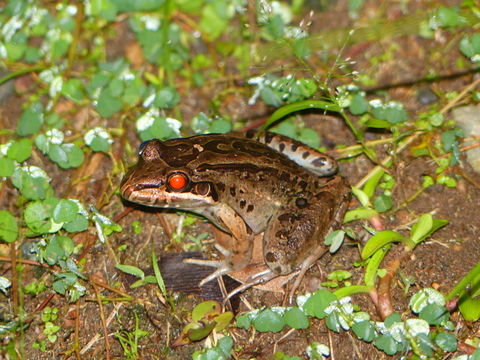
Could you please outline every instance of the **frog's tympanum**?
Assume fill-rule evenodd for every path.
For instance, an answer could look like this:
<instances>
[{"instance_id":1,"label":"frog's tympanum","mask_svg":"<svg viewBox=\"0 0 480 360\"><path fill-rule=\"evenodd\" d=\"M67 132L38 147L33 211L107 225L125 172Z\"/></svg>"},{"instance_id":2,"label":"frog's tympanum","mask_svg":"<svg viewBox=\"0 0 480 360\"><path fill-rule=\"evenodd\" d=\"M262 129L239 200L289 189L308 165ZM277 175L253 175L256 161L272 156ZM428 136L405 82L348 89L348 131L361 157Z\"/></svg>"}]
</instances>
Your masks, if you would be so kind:
<instances>
[{"instance_id":1,"label":"frog's tympanum","mask_svg":"<svg viewBox=\"0 0 480 360\"><path fill-rule=\"evenodd\" d=\"M251 260L254 236L263 232L263 256L269 271L261 275L266 279L288 274L300 269L304 271L318 259L325 235L340 225L350 197L350 187L343 177L336 175L337 165L334 159L294 140L284 136L268 133L256 138L251 134L230 133L201 135L164 141L152 140L141 144L138 163L128 171L121 184L121 194L126 200L147 206L188 210L204 216L221 229L232 235L230 242L216 246L225 258L223 261L205 261L201 263L218 268L203 283L226 273L242 269L248 265Z\"/></svg>"}]
</instances>

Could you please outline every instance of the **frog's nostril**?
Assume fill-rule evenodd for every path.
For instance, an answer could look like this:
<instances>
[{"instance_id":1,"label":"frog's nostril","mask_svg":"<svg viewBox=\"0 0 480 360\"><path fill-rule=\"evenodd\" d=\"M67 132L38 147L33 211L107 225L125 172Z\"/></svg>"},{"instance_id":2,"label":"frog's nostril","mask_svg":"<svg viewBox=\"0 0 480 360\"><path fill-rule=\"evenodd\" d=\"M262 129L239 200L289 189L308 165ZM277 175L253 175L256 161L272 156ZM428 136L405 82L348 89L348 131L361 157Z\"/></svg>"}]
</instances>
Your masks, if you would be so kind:
<instances>
[{"instance_id":1,"label":"frog's nostril","mask_svg":"<svg viewBox=\"0 0 480 360\"><path fill-rule=\"evenodd\" d=\"M266 262L270 263L274 263L278 261L278 260L274 253L270 252L269 252L265 254L265 258Z\"/></svg>"}]
</instances>

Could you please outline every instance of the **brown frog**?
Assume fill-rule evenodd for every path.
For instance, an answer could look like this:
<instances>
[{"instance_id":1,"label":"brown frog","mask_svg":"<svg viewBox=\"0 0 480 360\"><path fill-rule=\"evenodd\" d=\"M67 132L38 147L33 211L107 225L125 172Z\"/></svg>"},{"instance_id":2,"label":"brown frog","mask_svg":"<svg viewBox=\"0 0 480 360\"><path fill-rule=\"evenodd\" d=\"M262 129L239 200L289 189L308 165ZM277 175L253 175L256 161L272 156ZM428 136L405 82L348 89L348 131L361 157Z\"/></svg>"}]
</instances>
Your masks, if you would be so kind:
<instances>
[{"instance_id":1,"label":"brown frog","mask_svg":"<svg viewBox=\"0 0 480 360\"><path fill-rule=\"evenodd\" d=\"M213 266L218 269L201 282L202 284L228 272L239 270L247 266L251 260L254 236L263 232L263 258L269 270L261 275L260 282L301 269L304 273L320 256L324 237L341 224L350 196L350 187L343 177L336 175L337 164L334 159L292 139L278 134L268 133L256 138L253 133L247 134L230 133L201 135L164 141L152 140L143 143L140 148L138 163L128 171L121 183L121 194L126 200L148 206L188 210L204 216L221 229L232 235L231 242L216 246L226 259L222 261L202 261L202 264Z\"/></svg>"}]
</instances>

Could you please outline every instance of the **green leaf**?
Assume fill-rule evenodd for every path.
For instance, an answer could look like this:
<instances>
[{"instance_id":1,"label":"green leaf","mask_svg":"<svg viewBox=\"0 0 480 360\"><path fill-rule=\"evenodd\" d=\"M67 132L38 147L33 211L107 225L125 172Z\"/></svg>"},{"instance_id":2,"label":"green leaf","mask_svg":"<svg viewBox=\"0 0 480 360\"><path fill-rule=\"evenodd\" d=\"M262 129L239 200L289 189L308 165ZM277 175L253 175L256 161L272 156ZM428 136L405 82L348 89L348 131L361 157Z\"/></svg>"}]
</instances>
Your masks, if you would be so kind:
<instances>
[{"instance_id":1,"label":"green leaf","mask_svg":"<svg viewBox=\"0 0 480 360\"><path fill-rule=\"evenodd\" d=\"M40 128L44 121L43 109L43 105L40 103L34 103L23 112L19 119L17 127L17 134L20 136L26 136L31 135L39 131Z\"/></svg>"},{"instance_id":2,"label":"green leaf","mask_svg":"<svg viewBox=\"0 0 480 360\"><path fill-rule=\"evenodd\" d=\"M392 124L399 124L407 121L408 117L407 113L403 107L404 106L388 106L385 113L386 119L386 120Z\"/></svg>"},{"instance_id":3,"label":"green leaf","mask_svg":"<svg viewBox=\"0 0 480 360\"><path fill-rule=\"evenodd\" d=\"M401 315L400 317L399 313L395 312L387 317L384 321L385 326L388 328L389 328L396 323L400 323L402 322Z\"/></svg>"},{"instance_id":4,"label":"green leaf","mask_svg":"<svg viewBox=\"0 0 480 360\"><path fill-rule=\"evenodd\" d=\"M84 158L84 154L80 147L77 146L73 144L62 144L62 146L66 153L68 158L67 168L74 168L80 166L83 162Z\"/></svg>"},{"instance_id":5,"label":"green leaf","mask_svg":"<svg viewBox=\"0 0 480 360\"><path fill-rule=\"evenodd\" d=\"M372 342L375 337L375 330L373 326L370 321L359 321L361 322L357 322L352 325L352 329L355 334L359 339L364 341L367 342Z\"/></svg>"},{"instance_id":6,"label":"green leaf","mask_svg":"<svg viewBox=\"0 0 480 360\"><path fill-rule=\"evenodd\" d=\"M59 145L55 144L51 144L49 148L48 155L50 159L56 163L60 167L64 169L72 168L73 167L77 167L81 165L84 159L84 154L82 150L77 146L73 144L63 144Z\"/></svg>"},{"instance_id":7,"label":"green leaf","mask_svg":"<svg viewBox=\"0 0 480 360\"><path fill-rule=\"evenodd\" d=\"M417 222L412 226L411 233L411 240L412 240L414 244L418 244L422 238L431 231L433 224L433 219L431 215L432 214L426 213L428 214L423 214Z\"/></svg>"},{"instance_id":8,"label":"green leaf","mask_svg":"<svg viewBox=\"0 0 480 360\"><path fill-rule=\"evenodd\" d=\"M64 96L68 99L76 103L80 103L84 98L85 97L84 90L84 85L79 79L71 78L69 79L63 83L61 93Z\"/></svg>"},{"instance_id":9,"label":"green leaf","mask_svg":"<svg viewBox=\"0 0 480 360\"><path fill-rule=\"evenodd\" d=\"M382 194L374 199L374 208L380 213L385 212L391 209L393 205L393 200L391 197L384 194Z\"/></svg>"},{"instance_id":10,"label":"green leaf","mask_svg":"<svg viewBox=\"0 0 480 360\"><path fill-rule=\"evenodd\" d=\"M122 101L124 104L132 106L136 104L141 100L144 95L146 91L146 87L142 80L137 76L131 80L125 80L125 89L122 96Z\"/></svg>"},{"instance_id":11,"label":"green leaf","mask_svg":"<svg viewBox=\"0 0 480 360\"><path fill-rule=\"evenodd\" d=\"M339 333L342 327L341 326L340 318L338 312L333 312L329 314L328 314L325 321L327 327L331 330L337 333Z\"/></svg>"},{"instance_id":12,"label":"green leaf","mask_svg":"<svg viewBox=\"0 0 480 360\"><path fill-rule=\"evenodd\" d=\"M63 295L65 295L68 290L76 283L78 279L76 275L72 273L63 273L58 276L59 277L52 285L53 289L57 292Z\"/></svg>"},{"instance_id":13,"label":"green leaf","mask_svg":"<svg viewBox=\"0 0 480 360\"><path fill-rule=\"evenodd\" d=\"M15 167L15 165L14 161L6 157L0 157L0 177L9 177L13 175Z\"/></svg>"},{"instance_id":14,"label":"green leaf","mask_svg":"<svg viewBox=\"0 0 480 360\"><path fill-rule=\"evenodd\" d=\"M289 309L284 315L285 324L295 329L307 329L309 326L309 320L305 313L300 310L299 308L295 307Z\"/></svg>"},{"instance_id":15,"label":"green leaf","mask_svg":"<svg viewBox=\"0 0 480 360\"><path fill-rule=\"evenodd\" d=\"M213 330L215 327L215 322L204 322L200 323L188 323L184 330L186 332L186 336L192 341L198 341L203 339L209 335Z\"/></svg>"},{"instance_id":16,"label":"green leaf","mask_svg":"<svg viewBox=\"0 0 480 360\"><path fill-rule=\"evenodd\" d=\"M390 230L385 230L377 233L369 239L362 250L361 257L362 255L362 259L366 259L373 255L377 251L386 245L395 242L404 241L405 237L398 233Z\"/></svg>"},{"instance_id":17,"label":"green leaf","mask_svg":"<svg viewBox=\"0 0 480 360\"><path fill-rule=\"evenodd\" d=\"M202 12L202 16L199 23L200 30L205 34L209 40L214 40L221 35L229 23L228 8L228 3L223 1L215 0L203 6Z\"/></svg>"},{"instance_id":18,"label":"green leaf","mask_svg":"<svg viewBox=\"0 0 480 360\"><path fill-rule=\"evenodd\" d=\"M26 166L22 167L18 166L14 170L11 179L14 186L21 192L23 196L30 200L44 199L48 196L54 193L49 183L50 180L44 170L34 166Z\"/></svg>"},{"instance_id":19,"label":"green leaf","mask_svg":"<svg viewBox=\"0 0 480 360\"><path fill-rule=\"evenodd\" d=\"M375 118L371 118L366 120L365 122L365 126L369 128L384 129L389 129L393 126L388 121Z\"/></svg>"},{"instance_id":20,"label":"green leaf","mask_svg":"<svg viewBox=\"0 0 480 360\"><path fill-rule=\"evenodd\" d=\"M68 232L72 233L73 232L80 232L84 231L88 229L88 218L84 216L86 215L80 214L76 214L72 220L63 224L63 229L64 229Z\"/></svg>"},{"instance_id":21,"label":"green leaf","mask_svg":"<svg viewBox=\"0 0 480 360\"><path fill-rule=\"evenodd\" d=\"M215 118L211 123L208 129L208 132L213 133L224 133L228 132L232 130L232 123L229 121L225 119L221 118Z\"/></svg>"},{"instance_id":22,"label":"green leaf","mask_svg":"<svg viewBox=\"0 0 480 360\"><path fill-rule=\"evenodd\" d=\"M351 278L352 277L352 273L348 271L344 270L337 270L328 274L327 277L328 280L333 280L338 281L340 282Z\"/></svg>"},{"instance_id":23,"label":"green leaf","mask_svg":"<svg viewBox=\"0 0 480 360\"><path fill-rule=\"evenodd\" d=\"M365 192L358 188L354 186L352 186L352 192L354 195L356 197L363 207L371 207L371 204L368 196Z\"/></svg>"},{"instance_id":24,"label":"green leaf","mask_svg":"<svg viewBox=\"0 0 480 360\"><path fill-rule=\"evenodd\" d=\"M215 328L216 331L221 331L227 327L231 322L232 321L234 316L232 312L228 311L227 311L213 318L213 321L216 323Z\"/></svg>"},{"instance_id":25,"label":"green leaf","mask_svg":"<svg viewBox=\"0 0 480 360\"><path fill-rule=\"evenodd\" d=\"M24 14L26 12L27 8L30 4L25 0L19 0L15 1L14 0L6 2L5 10L5 14L9 16L20 15Z\"/></svg>"},{"instance_id":26,"label":"green leaf","mask_svg":"<svg viewBox=\"0 0 480 360\"><path fill-rule=\"evenodd\" d=\"M215 301L211 300L209 301L205 301L199 304L193 309L192 314L192 320L196 322L208 317L209 316L215 315L219 315L221 312L221 307L219 303Z\"/></svg>"},{"instance_id":27,"label":"green leaf","mask_svg":"<svg viewBox=\"0 0 480 360\"><path fill-rule=\"evenodd\" d=\"M444 351L449 352L453 352L457 350L457 345L458 345L456 337L453 334L444 332L440 332L435 338L435 344Z\"/></svg>"},{"instance_id":28,"label":"green leaf","mask_svg":"<svg viewBox=\"0 0 480 360\"><path fill-rule=\"evenodd\" d=\"M440 27L451 28L466 24L466 19L459 14L458 9L454 8L440 7L437 11L435 17Z\"/></svg>"},{"instance_id":29,"label":"green leaf","mask_svg":"<svg viewBox=\"0 0 480 360\"><path fill-rule=\"evenodd\" d=\"M30 158L32 151L32 139L24 138L13 142L8 148L7 153L7 157L18 162L22 162Z\"/></svg>"},{"instance_id":30,"label":"green leaf","mask_svg":"<svg viewBox=\"0 0 480 360\"><path fill-rule=\"evenodd\" d=\"M282 316L268 308L259 313L255 318L252 323L256 330L260 332L279 332L284 328L285 322Z\"/></svg>"},{"instance_id":31,"label":"green leaf","mask_svg":"<svg viewBox=\"0 0 480 360\"><path fill-rule=\"evenodd\" d=\"M180 99L180 96L176 89L172 87L164 87L164 88L157 92L153 105L160 108L168 109L172 108L176 105L177 105Z\"/></svg>"},{"instance_id":32,"label":"green leaf","mask_svg":"<svg viewBox=\"0 0 480 360\"><path fill-rule=\"evenodd\" d=\"M390 246L386 246L381 249L376 251L369 259L365 270L364 281L367 286L375 286L376 280L378 273L379 267L384 257L389 250Z\"/></svg>"},{"instance_id":33,"label":"green leaf","mask_svg":"<svg viewBox=\"0 0 480 360\"><path fill-rule=\"evenodd\" d=\"M409 306L414 313L419 313L427 306L431 304L436 304L436 305L444 307L446 302L444 295L432 288L423 288L416 293L412 296L409 302Z\"/></svg>"},{"instance_id":34,"label":"green leaf","mask_svg":"<svg viewBox=\"0 0 480 360\"><path fill-rule=\"evenodd\" d=\"M298 38L294 40L293 45L293 49L295 56L302 59L306 59L310 56L312 51L306 38Z\"/></svg>"},{"instance_id":35,"label":"green leaf","mask_svg":"<svg viewBox=\"0 0 480 360\"><path fill-rule=\"evenodd\" d=\"M66 258L72 254L74 249L74 245L73 240L66 236L56 235L49 241L46 247L43 257L46 262L50 265L54 265L58 264L60 260L66 260Z\"/></svg>"},{"instance_id":36,"label":"green leaf","mask_svg":"<svg viewBox=\"0 0 480 360\"><path fill-rule=\"evenodd\" d=\"M297 139L298 140L303 143L313 148L317 148L319 147L321 143L319 134L315 130L308 128L304 128L299 131L299 133Z\"/></svg>"},{"instance_id":37,"label":"green leaf","mask_svg":"<svg viewBox=\"0 0 480 360\"><path fill-rule=\"evenodd\" d=\"M71 41L71 37L70 34L60 34L61 38L51 43L50 53L52 61L54 61L66 55L69 45Z\"/></svg>"},{"instance_id":38,"label":"green leaf","mask_svg":"<svg viewBox=\"0 0 480 360\"><path fill-rule=\"evenodd\" d=\"M457 138L462 137L463 135L462 131L458 129L455 129L451 130L442 132L441 139L444 151L449 152L454 150L455 146L458 146L458 143Z\"/></svg>"},{"instance_id":39,"label":"green leaf","mask_svg":"<svg viewBox=\"0 0 480 360\"><path fill-rule=\"evenodd\" d=\"M26 208L24 214L25 222L29 229L35 234L41 234L52 233L58 231L62 227L63 223L55 223L52 218L52 210L55 205L56 199L50 198L44 201L37 201L29 203Z\"/></svg>"},{"instance_id":40,"label":"green leaf","mask_svg":"<svg viewBox=\"0 0 480 360\"><path fill-rule=\"evenodd\" d=\"M444 323L449 320L450 315L448 311L445 306L441 306L436 304L429 304L422 309L419 314L419 318L420 318L426 321L431 325L440 325Z\"/></svg>"},{"instance_id":41,"label":"green leaf","mask_svg":"<svg viewBox=\"0 0 480 360\"><path fill-rule=\"evenodd\" d=\"M337 230L332 232L327 235L324 241L325 245L329 246L329 251L330 253L334 253L340 248L343 243L345 235L345 231L341 230Z\"/></svg>"},{"instance_id":42,"label":"green leaf","mask_svg":"<svg viewBox=\"0 0 480 360\"><path fill-rule=\"evenodd\" d=\"M18 227L16 219L9 211L5 210L0 210L0 239L3 239L5 242L10 243L14 242L18 236Z\"/></svg>"},{"instance_id":43,"label":"green leaf","mask_svg":"<svg viewBox=\"0 0 480 360\"><path fill-rule=\"evenodd\" d=\"M439 229L444 226L448 224L448 220L438 219L433 219L430 214L423 214L417 223L412 226L411 233L411 238L412 242L416 245L430 236Z\"/></svg>"},{"instance_id":44,"label":"green leaf","mask_svg":"<svg viewBox=\"0 0 480 360\"><path fill-rule=\"evenodd\" d=\"M27 35L22 32L16 32L10 41L3 43L9 60L13 61L17 61L21 59L25 52L27 47Z\"/></svg>"},{"instance_id":45,"label":"green leaf","mask_svg":"<svg viewBox=\"0 0 480 360\"><path fill-rule=\"evenodd\" d=\"M269 87L262 87L260 91L260 96L263 101L268 105L276 107L283 105L283 101L281 95L273 89Z\"/></svg>"},{"instance_id":46,"label":"green leaf","mask_svg":"<svg viewBox=\"0 0 480 360\"><path fill-rule=\"evenodd\" d=\"M357 220L364 219L369 219L374 216L378 215L377 211L373 209L361 207L358 208L353 210L351 210L347 211L344 218L344 223L346 223Z\"/></svg>"},{"instance_id":47,"label":"green leaf","mask_svg":"<svg viewBox=\"0 0 480 360\"><path fill-rule=\"evenodd\" d=\"M132 275L141 279L143 279L145 278L145 274L142 270L137 267L129 265L119 264L118 265L117 263L116 268L125 273Z\"/></svg>"},{"instance_id":48,"label":"green leaf","mask_svg":"<svg viewBox=\"0 0 480 360\"><path fill-rule=\"evenodd\" d=\"M459 309L463 317L468 321L476 321L480 319L480 299L467 297L464 296L461 300L459 305Z\"/></svg>"},{"instance_id":49,"label":"green leaf","mask_svg":"<svg viewBox=\"0 0 480 360\"><path fill-rule=\"evenodd\" d=\"M335 112L340 112L341 108L337 105L329 102L318 100L304 100L284 106L276 110L269 118L261 128L259 132L263 131L275 122L295 112L308 109L316 109Z\"/></svg>"},{"instance_id":50,"label":"green leaf","mask_svg":"<svg viewBox=\"0 0 480 360\"><path fill-rule=\"evenodd\" d=\"M327 314L324 311L332 302L337 300L337 297L333 294L326 290L321 289L317 291L311 296L308 299L303 306L303 309L306 314L320 319L324 318Z\"/></svg>"},{"instance_id":51,"label":"green leaf","mask_svg":"<svg viewBox=\"0 0 480 360\"><path fill-rule=\"evenodd\" d=\"M419 347L422 354L427 358L431 359L433 356L435 349L435 347L431 339L428 335L429 334L422 334L424 333L420 334L415 338L416 342Z\"/></svg>"},{"instance_id":52,"label":"green leaf","mask_svg":"<svg viewBox=\"0 0 480 360\"><path fill-rule=\"evenodd\" d=\"M397 351L397 344L391 335L381 335L376 338L375 338L373 342L375 346L379 349L383 351L388 355L394 355Z\"/></svg>"},{"instance_id":53,"label":"green leaf","mask_svg":"<svg viewBox=\"0 0 480 360\"><path fill-rule=\"evenodd\" d=\"M113 96L108 88L103 89L99 96L98 100L96 104L96 108L101 117L109 118L114 114L122 109L123 105L119 99Z\"/></svg>"},{"instance_id":54,"label":"green leaf","mask_svg":"<svg viewBox=\"0 0 480 360\"><path fill-rule=\"evenodd\" d=\"M54 208L53 213L53 218L55 222L59 223L64 222L68 222L73 220L77 214L79 210L77 203L71 200L65 199L61 199Z\"/></svg>"},{"instance_id":55,"label":"green leaf","mask_svg":"<svg viewBox=\"0 0 480 360\"><path fill-rule=\"evenodd\" d=\"M222 350L225 355L226 356L230 356L230 353L234 344L232 337L228 336L224 336L226 337L223 337L218 341L217 346Z\"/></svg>"},{"instance_id":56,"label":"green leaf","mask_svg":"<svg viewBox=\"0 0 480 360\"><path fill-rule=\"evenodd\" d=\"M179 136L178 135L179 126L177 127L179 123L178 120L173 119L169 119L162 117L160 117L155 119L150 129L153 138L163 139L167 139Z\"/></svg>"},{"instance_id":57,"label":"green leaf","mask_svg":"<svg viewBox=\"0 0 480 360\"><path fill-rule=\"evenodd\" d=\"M266 31L272 38L276 40L281 39L284 37L285 25L281 15L280 14L276 14L271 17L270 17L265 25L265 29Z\"/></svg>"},{"instance_id":58,"label":"green leaf","mask_svg":"<svg viewBox=\"0 0 480 360\"><path fill-rule=\"evenodd\" d=\"M160 270L158 263L156 254L153 248L152 246L152 248L151 259L155 277L155 282L158 286L162 294L166 297L167 293L165 283L161 273Z\"/></svg>"},{"instance_id":59,"label":"green leaf","mask_svg":"<svg viewBox=\"0 0 480 360\"><path fill-rule=\"evenodd\" d=\"M101 127L95 127L87 132L84 136L84 141L93 151L98 152L108 152L113 141L110 135L107 130Z\"/></svg>"},{"instance_id":60,"label":"green leaf","mask_svg":"<svg viewBox=\"0 0 480 360\"><path fill-rule=\"evenodd\" d=\"M251 324L251 319L249 315L250 314L242 314L236 317L236 325L237 327L242 329L246 329L250 328Z\"/></svg>"},{"instance_id":61,"label":"green leaf","mask_svg":"<svg viewBox=\"0 0 480 360\"><path fill-rule=\"evenodd\" d=\"M460 47L461 52L473 62L479 62L480 60L479 55L480 57L480 34L476 33L478 34L474 34L471 36L464 36L460 42L459 49Z\"/></svg>"},{"instance_id":62,"label":"green leaf","mask_svg":"<svg viewBox=\"0 0 480 360\"><path fill-rule=\"evenodd\" d=\"M358 93L357 93L352 96L349 107L350 112L354 115L361 115L365 113L368 109L368 103L365 98L365 96Z\"/></svg>"}]
</instances>

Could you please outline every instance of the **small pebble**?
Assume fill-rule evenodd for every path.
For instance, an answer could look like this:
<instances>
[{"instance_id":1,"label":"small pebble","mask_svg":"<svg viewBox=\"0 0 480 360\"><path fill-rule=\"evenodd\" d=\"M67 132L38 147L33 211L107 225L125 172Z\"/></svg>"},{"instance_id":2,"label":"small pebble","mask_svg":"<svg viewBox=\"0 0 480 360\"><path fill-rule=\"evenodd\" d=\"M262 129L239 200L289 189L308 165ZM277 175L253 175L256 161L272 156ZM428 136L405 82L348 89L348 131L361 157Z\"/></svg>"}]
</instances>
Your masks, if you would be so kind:
<instances>
[{"instance_id":1,"label":"small pebble","mask_svg":"<svg viewBox=\"0 0 480 360\"><path fill-rule=\"evenodd\" d=\"M435 102L438 101L438 96L429 88L423 88L418 91L417 96L417 100L423 105L427 105Z\"/></svg>"}]
</instances>

